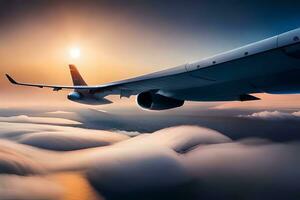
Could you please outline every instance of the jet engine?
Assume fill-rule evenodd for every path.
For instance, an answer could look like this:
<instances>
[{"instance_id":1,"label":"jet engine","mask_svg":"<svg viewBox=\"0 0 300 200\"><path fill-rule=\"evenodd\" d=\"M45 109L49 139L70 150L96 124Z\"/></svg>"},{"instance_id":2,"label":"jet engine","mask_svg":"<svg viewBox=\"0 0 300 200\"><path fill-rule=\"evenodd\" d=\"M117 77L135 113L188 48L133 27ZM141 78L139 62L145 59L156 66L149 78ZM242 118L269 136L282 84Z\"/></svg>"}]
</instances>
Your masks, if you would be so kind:
<instances>
[{"instance_id":1,"label":"jet engine","mask_svg":"<svg viewBox=\"0 0 300 200\"><path fill-rule=\"evenodd\" d=\"M161 110L170 109L182 106L184 103L184 101L164 96L157 93L157 91L146 91L148 92L143 92L137 95L137 104L143 108L151 110Z\"/></svg>"},{"instance_id":2,"label":"jet engine","mask_svg":"<svg viewBox=\"0 0 300 200\"><path fill-rule=\"evenodd\" d=\"M83 95L81 93L77 92L72 92L68 94L67 98L72 101L74 101L79 100L83 98Z\"/></svg>"},{"instance_id":3,"label":"jet engine","mask_svg":"<svg viewBox=\"0 0 300 200\"><path fill-rule=\"evenodd\" d=\"M288 55L292 57L300 59L300 44L298 43L293 45L292 45L284 48L284 52ZM294 41L298 41L299 39L300 38L296 37L295 36Z\"/></svg>"}]
</instances>

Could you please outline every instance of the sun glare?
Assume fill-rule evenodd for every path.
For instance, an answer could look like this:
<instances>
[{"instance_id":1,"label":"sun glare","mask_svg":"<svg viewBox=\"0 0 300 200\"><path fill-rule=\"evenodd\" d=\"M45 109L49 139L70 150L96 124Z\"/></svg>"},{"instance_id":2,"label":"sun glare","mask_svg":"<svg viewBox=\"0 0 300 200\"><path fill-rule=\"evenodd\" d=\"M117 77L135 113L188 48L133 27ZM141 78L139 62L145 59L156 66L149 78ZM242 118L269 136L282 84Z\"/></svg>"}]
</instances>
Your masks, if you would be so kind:
<instances>
[{"instance_id":1,"label":"sun glare","mask_svg":"<svg viewBox=\"0 0 300 200\"><path fill-rule=\"evenodd\" d=\"M69 52L70 57L75 59L80 57L80 49L77 47L73 47L75 48L71 48Z\"/></svg>"}]
</instances>

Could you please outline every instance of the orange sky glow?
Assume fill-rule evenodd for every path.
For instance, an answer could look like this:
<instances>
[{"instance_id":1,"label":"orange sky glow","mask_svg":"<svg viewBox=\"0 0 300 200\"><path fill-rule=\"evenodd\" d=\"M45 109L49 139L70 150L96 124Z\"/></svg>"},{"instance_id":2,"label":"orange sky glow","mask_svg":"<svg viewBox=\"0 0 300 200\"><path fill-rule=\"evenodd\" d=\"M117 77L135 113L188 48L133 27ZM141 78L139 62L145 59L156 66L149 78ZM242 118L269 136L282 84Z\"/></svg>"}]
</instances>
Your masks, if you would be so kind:
<instances>
[{"instance_id":1,"label":"orange sky glow","mask_svg":"<svg viewBox=\"0 0 300 200\"><path fill-rule=\"evenodd\" d=\"M63 8L58 8L55 13L49 13L39 17L29 14L12 22L1 32L0 43L0 83L1 87L0 104L13 106L22 105L63 104L72 106L75 104L66 100L67 91L54 92L46 89L16 87L9 84L3 75L8 72L19 81L54 84L71 84L68 66L71 63L76 65L83 76L89 84L98 84L128 78L178 65L203 58L207 56L237 47L238 42L227 41L225 36L223 45L204 40L200 43L195 36L182 30L173 31L168 25L161 22L145 24L126 13L112 13L104 9L100 11L86 10L81 10L77 16L78 8L74 8L67 11ZM300 107L299 95L281 96L261 95L269 101L242 103L237 102L224 104L233 107L258 107ZM72 47L80 48L80 57L75 59L70 57L69 52ZM125 101L124 105L134 103L134 97L129 101Z\"/></svg>"}]
</instances>

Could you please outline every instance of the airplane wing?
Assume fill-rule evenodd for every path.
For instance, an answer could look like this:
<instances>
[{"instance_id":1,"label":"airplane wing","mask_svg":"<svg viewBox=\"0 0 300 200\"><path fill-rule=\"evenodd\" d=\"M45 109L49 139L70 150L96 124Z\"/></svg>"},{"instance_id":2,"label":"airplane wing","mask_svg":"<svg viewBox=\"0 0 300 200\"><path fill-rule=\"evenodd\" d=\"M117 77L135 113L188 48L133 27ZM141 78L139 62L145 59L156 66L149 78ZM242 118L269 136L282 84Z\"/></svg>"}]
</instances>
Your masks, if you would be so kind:
<instances>
[{"instance_id":1,"label":"airplane wing","mask_svg":"<svg viewBox=\"0 0 300 200\"><path fill-rule=\"evenodd\" d=\"M264 92L273 93L298 93L300 90L300 83L299 79L300 73L300 29L296 29L255 43L254 43L208 58L201 60L197 62L189 63L173 68L125 80L99 85L92 86L80 85L69 86L23 83L17 82L8 75L6 75L11 83L24 86L43 87L53 88L53 90L69 89L82 90L87 90L91 93L100 93L104 96L112 94L118 94L127 97L149 91L154 91L159 94L166 97L183 100L200 101L252 100L259 99L248 94Z\"/></svg>"},{"instance_id":2,"label":"airplane wing","mask_svg":"<svg viewBox=\"0 0 300 200\"><path fill-rule=\"evenodd\" d=\"M54 85L40 84L26 83L18 82L11 77L10 75L6 74L7 79L11 82L10 83L17 85L26 86L36 87L41 88L51 88L55 91L57 91L63 89L82 89L86 90L95 89L97 88L94 86L75 86L59 85Z\"/></svg>"}]
</instances>

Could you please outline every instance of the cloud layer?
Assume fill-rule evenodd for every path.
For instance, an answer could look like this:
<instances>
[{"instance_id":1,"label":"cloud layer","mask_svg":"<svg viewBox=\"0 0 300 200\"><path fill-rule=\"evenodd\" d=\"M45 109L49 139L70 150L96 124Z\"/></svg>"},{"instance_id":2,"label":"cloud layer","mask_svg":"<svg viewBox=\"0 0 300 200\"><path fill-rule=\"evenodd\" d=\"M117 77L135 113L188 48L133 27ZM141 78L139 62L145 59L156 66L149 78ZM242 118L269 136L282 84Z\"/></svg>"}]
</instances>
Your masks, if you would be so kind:
<instances>
[{"instance_id":1,"label":"cloud layer","mask_svg":"<svg viewBox=\"0 0 300 200\"><path fill-rule=\"evenodd\" d=\"M0 189L0 199L55 199L65 197L72 191L71 195L85 196L86 199L101 199L101 195L108 199L122 199L125 195L130 199L268 199L297 199L300 194L300 173L297 172L300 166L300 159L297 155L300 150L300 142L296 141L288 143L277 143L256 138L234 141L219 132L205 128L193 126L183 126L166 128L152 133L140 134L134 137L130 137L123 133L118 133L110 131L95 130L47 124L41 124L10 122L0 122L0 182L6 182ZM46 184L48 189L44 189ZM77 187L83 189L73 189Z\"/></svg>"}]
</instances>

